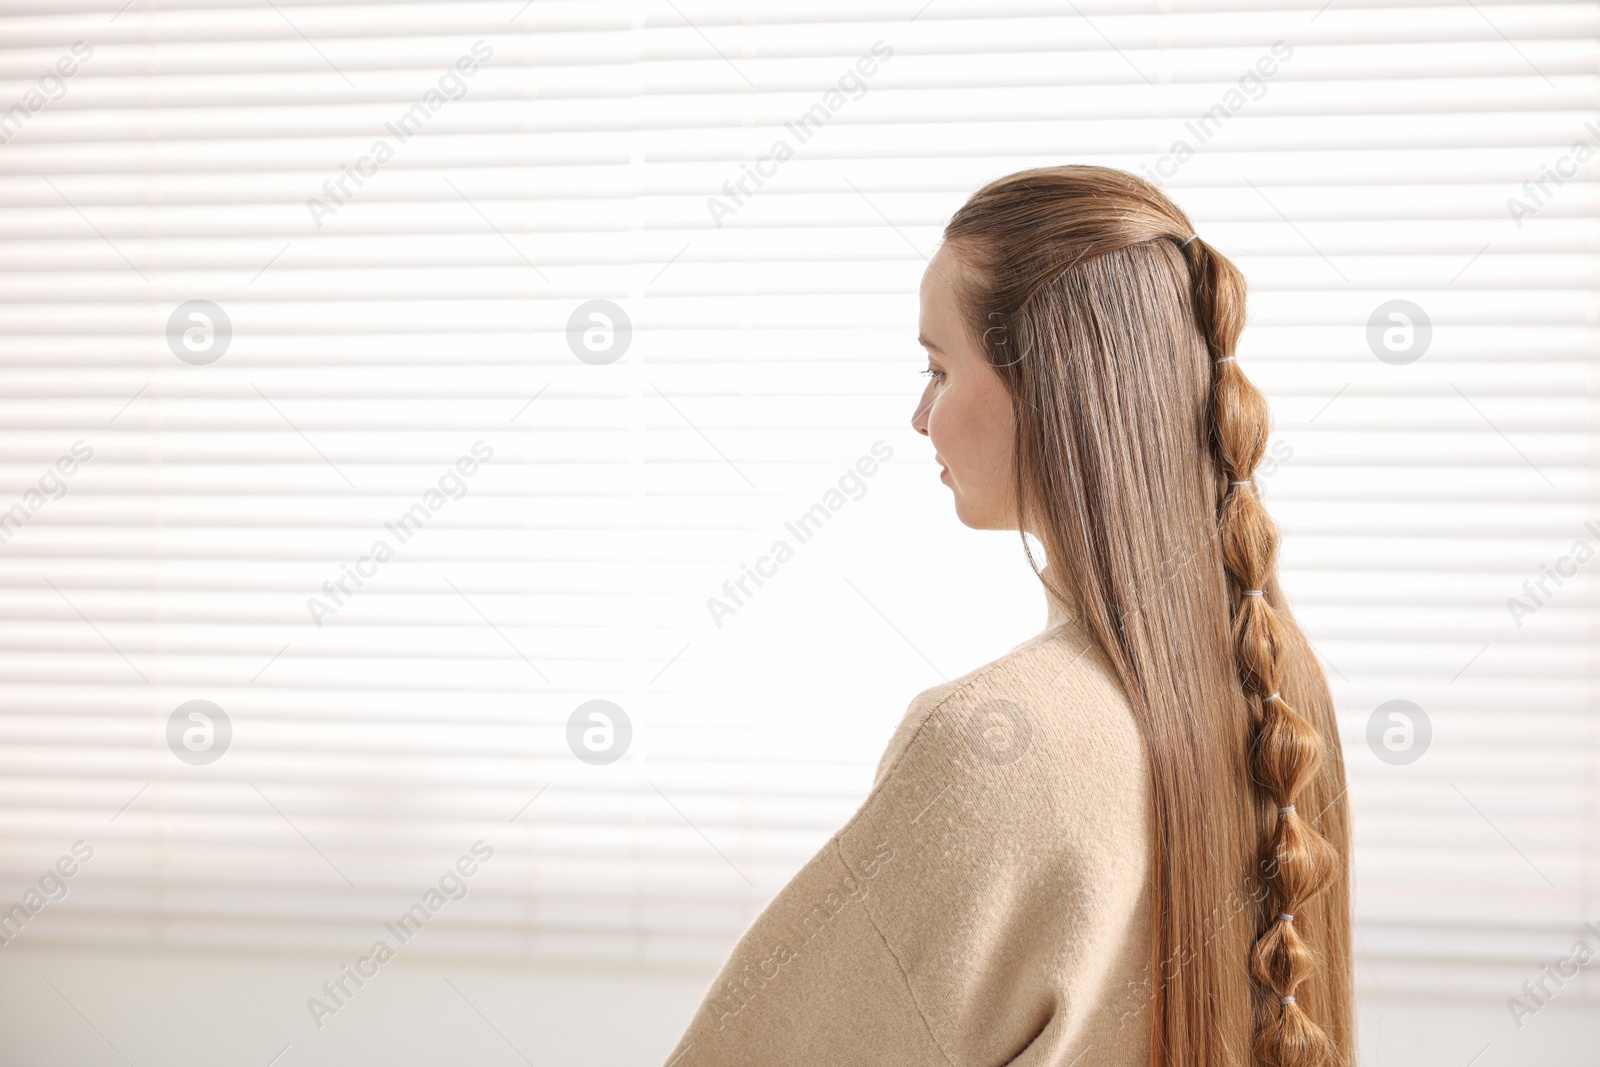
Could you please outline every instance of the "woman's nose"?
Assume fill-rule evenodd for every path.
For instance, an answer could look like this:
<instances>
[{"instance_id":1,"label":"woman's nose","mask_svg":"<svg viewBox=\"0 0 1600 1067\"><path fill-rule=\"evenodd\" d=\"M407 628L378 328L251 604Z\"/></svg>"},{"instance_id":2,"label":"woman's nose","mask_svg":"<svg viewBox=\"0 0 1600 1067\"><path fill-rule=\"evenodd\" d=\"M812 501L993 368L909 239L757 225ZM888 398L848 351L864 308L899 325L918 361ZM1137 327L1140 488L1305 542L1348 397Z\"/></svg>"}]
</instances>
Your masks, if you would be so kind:
<instances>
[{"instance_id":1,"label":"woman's nose","mask_svg":"<svg viewBox=\"0 0 1600 1067\"><path fill-rule=\"evenodd\" d=\"M931 401L926 392L919 400L918 405L912 417L911 422L912 427L919 433L926 436L928 432L926 428L926 415Z\"/></svg>"}]
</instances>

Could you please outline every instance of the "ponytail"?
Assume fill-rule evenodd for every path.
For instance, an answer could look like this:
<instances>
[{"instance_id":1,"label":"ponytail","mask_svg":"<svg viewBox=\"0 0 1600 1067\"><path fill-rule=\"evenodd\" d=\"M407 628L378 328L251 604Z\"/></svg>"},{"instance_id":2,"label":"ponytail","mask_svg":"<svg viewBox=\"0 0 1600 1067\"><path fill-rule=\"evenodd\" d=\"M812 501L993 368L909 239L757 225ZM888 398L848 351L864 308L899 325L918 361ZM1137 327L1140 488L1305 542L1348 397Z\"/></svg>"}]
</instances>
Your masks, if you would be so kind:
<instances>
[{"instance_id":1,"label":"ponytail","mask_svg":"<svg viewBox=\"0 0 1600 1067\"><path fill-rule=\"evenodd\" d=\"M1262 837L1260 866L1269 889L1270 913L1258 929L1250 957L1250 972L1255 981L1254 1053L1264 1067L1312 1067L1345 1061L1334 1043L1297 1002L1295 992L1316 969L1311 949L1294 924L1308 902L1331 885L1337 873L1337 852L1315 826L1316 812L1300 813L1295 803L1317 774L1323 758L1323 740L1318 730L1297 712L1280 689L1285 679L1281 663L1286 643L1274 580L1279 533L1257 495L1252 475L1265 450L1269 425L1267 401L1240 369L1233 351L1243 324L1244 280L1230 262L1191 237L1182 247L1191 267L1196 314L1213 364L1211 434L1220 472L1225 479L1218 515L1221 554L1233 605L1232 644L1252 715L1250 773L1258 789Z\"/></svg>"}]
</instances>

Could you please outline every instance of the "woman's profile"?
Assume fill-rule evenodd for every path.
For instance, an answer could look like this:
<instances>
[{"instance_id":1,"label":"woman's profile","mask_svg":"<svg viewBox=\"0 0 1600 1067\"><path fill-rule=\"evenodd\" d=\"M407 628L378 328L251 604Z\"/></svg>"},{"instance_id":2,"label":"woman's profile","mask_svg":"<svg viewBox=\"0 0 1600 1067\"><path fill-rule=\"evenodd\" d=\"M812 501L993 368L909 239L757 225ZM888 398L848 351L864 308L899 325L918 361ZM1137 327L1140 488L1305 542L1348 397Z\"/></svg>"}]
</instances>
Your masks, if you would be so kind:
<instances>
[{"instance_id":1,"label":"woman's profile","mask_svg":"<svg viewBox=\"0 0 1600 1067\"><path fill-rule=\"evenodd\" d=\"M1348 871L1349 829L1343 765L1328 684L1275 579L1277 534L1252 477L1268 442L1269 408L1233 354L1244 322L1245 280L1160 190L1129 173L1095 166L1060 166L1023 171L984 185L954 214L922 280L920 330L930 377L911 424L929 439L963 524L1030 535L1042 548L1046 628L996 661L916 695L892 736L862 806L761 912L735 947L668 1061L673 1067L777 1065L1141 1065L1306 1067L1353 1063Z\"/></svg>"}]
</instances>

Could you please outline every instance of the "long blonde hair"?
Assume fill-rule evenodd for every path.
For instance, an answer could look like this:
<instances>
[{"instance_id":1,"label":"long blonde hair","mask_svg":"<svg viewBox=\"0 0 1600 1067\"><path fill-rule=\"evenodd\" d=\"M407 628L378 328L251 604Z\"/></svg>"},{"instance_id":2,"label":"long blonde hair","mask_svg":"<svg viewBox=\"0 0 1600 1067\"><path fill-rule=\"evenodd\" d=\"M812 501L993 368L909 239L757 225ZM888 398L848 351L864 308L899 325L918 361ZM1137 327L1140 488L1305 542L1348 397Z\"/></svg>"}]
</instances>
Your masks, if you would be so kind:
<instances>
[{"instance_id":1,"label":"long blonde hair","mask_svg":"<svg viewBox=\"0 0 1600 1067\"><path fill-rule=\"evenodd\" d=\"M1244 323L1245 283L1236 266L1196 236L1187 216L1154 186L1127 172L1092 166L1061 166L1022 171L985 185L953 216L943 238L964 270L954 283L967 331L1009 389L1016 417L1015 467L1018 528L1036 533L1051 564L1039 576L1078 612L1126 687L1145 740L1153 789L1151 1063L1172 1067L1254 1064L1287 1067L1351 1063L1353 1042L1348 883L1349 819L1342 757L1328 684L1275 579L1278 532L1259 499L1253 473L1268 443L1269 406L1232 356Z\"/></svg>"}]
</instances>

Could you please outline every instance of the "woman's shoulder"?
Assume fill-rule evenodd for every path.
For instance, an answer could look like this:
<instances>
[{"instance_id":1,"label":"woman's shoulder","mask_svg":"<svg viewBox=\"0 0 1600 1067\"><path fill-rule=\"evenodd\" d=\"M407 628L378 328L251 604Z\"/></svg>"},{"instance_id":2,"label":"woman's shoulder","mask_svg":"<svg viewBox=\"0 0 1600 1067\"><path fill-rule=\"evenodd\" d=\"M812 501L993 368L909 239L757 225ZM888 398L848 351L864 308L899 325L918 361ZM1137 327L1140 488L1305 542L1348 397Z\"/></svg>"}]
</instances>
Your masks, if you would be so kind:
<instances>
[{"instance_id":1,"label":"woman's shoulder","mask_svg":"<svg viewBox=\"0 0 1600 1067\"><path fill-rule=\"evenodd\" d=\"M924 690L912 699L880 759L874 779L875 788L890 774L937 774L954 763L973 764L998 783L1022 788L1031 777L1056 790L1082 783L1085 772L1124 791L1141 788L1147 775L1142 737L1123 686L1087 628L1074 619L1044 630L1005 654L958 677Z\"/></svg>"},{"instance_id":2,"label":"woman's shoulder","mask_svg":"<svg viewBox=\"0 0 1600 1067\"><path fill-rule=\"evenodd\" d=\"M1149 820L1138 732L1110 669L1079 628L1054 626L984 666L916 695L896 732L876 782L856 813L762 911L728 959L672 1062L704 1064L786 1063L1078 1063L1093 1046L1099 1063L1143 1063L1142 1025L1117 995L1135 984L1148 953Z\"/></svg>"},{"instance_id":3,"label":"woman's shoulder","mask_svg":"<svg viewBox=\"0 0 1600 1067\"><path fill-rule=\"evenodd\" d=\"M988 664L916 695L886 752L876 782L854 817L834 837L839 865L861 878L863 912L902 968L931 1034L952 1062L1071 1062L1091 1044L1117 1043L1117 1053L1100 1048L1105 1062L1143 1062L1141 1047L1121 1029L1130 1023L1113 996L1135 982L1148 953L1148 880L1153 829L1151 791L1140 731L1110 664L1081 627L1052 627Z\"/></svg>"}]
</instances>

